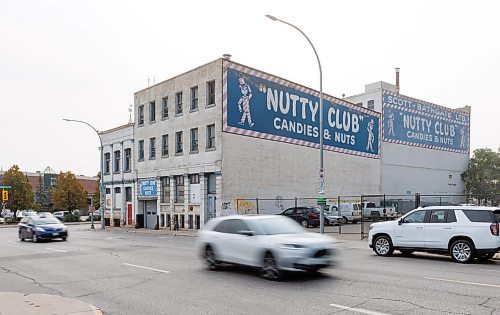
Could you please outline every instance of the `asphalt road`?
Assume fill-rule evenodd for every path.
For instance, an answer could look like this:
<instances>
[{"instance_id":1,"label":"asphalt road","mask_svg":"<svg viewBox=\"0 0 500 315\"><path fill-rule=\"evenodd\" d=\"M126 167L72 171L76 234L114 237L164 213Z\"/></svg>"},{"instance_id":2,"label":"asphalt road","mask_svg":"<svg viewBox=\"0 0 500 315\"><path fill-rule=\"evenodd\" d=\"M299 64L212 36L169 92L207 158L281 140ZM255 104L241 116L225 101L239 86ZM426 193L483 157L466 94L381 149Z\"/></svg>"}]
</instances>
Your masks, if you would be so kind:
<instances>
[{"instance_id":1,"label":"asphalt road","mask_svg":"<svg viewBox=\"0 0 500 315\"><path fill-rule=\"evenodd\" d=\"M105 314L335 314L500 314L500 261L465 265L453 263L449 257L421 254L409 258L398 255L388 258L375 256L364 240L340 240L339 265L312 277L301 274L288 275L282 282L266 281L258 277L256 272L239 267L226 267L221 271L211 272L204 269L194 250L194 237L155 234L99 231L85 231L82 226L71 226L68 242L57 241L38 243L18 241L16 228L0 228L0 291L55 294L78 299L101 308Z\"/></svg>"}]
</instances>

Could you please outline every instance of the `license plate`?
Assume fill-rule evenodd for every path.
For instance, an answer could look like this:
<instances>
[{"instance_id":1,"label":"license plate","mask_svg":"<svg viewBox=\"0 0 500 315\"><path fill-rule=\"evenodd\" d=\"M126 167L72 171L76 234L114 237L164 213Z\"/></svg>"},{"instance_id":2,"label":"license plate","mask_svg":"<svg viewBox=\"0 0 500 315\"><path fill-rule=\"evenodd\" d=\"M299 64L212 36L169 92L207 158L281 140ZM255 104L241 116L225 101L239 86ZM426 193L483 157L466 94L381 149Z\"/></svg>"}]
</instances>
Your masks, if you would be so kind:
<instances>
[{"instance_id":1,"label":"license plate","mask_svg":"<svg viewBox=\"0 0 500 315\"><path fill-rule=\"evenodd\" d=\"M55 236L59 235L59 233L52 233L53 236Z\"/></svg>"}]
</instances>

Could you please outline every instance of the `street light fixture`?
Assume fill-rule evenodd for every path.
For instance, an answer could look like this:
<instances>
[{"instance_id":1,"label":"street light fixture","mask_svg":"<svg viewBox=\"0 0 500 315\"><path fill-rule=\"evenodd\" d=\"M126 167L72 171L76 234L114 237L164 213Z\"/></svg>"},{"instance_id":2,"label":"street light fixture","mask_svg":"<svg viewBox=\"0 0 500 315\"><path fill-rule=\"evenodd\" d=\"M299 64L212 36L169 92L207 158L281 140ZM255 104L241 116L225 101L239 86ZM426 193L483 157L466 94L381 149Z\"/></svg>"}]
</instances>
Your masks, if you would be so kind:
<instances>
[{"instance_id":1,"label":"street light fixture","mask_svg":"<svg viewBox=\"0 0 500 315\"><path fill-rule=\"evenodd\" d=\"M101 228L103 229L105 228L104 211L104 193L103 172L103 147L102 140L101 136L96 128L95 128L90 124L84 121L63 118L64 121L82 123L90 127L95 131L99 138L100 142L100 152L101 150L100 159L100 188L99 186L100 192L100 204L101 224ZM93 214L92 212L91 219L91 229L95 229L94 227L93 218Z\"/></svg>"},{"instance_id":2,"label":"street light fixture","mask_svg":"<svg viewBox=\"0 0 500 315\"><path fill-rule=\"evenodd\" d=\"M283 23L292 27L301 33L307 40L311 46L315 54L318 64L319 68L320 82L320 92L319 109L320 113L319 118L320 140L319 138L320 154L319 184L318 191L318 204L320 200L324 203L325 185L325 176L323 158L323 104L322 81L322 72L321 63L317 52L313 44L304 32L294 25L285 21L279 19L269 14L265 16L273 21L277 21ZM320 233L324 235L324 210L321 206L320 217Z\"/></svg>"}]
</instances>

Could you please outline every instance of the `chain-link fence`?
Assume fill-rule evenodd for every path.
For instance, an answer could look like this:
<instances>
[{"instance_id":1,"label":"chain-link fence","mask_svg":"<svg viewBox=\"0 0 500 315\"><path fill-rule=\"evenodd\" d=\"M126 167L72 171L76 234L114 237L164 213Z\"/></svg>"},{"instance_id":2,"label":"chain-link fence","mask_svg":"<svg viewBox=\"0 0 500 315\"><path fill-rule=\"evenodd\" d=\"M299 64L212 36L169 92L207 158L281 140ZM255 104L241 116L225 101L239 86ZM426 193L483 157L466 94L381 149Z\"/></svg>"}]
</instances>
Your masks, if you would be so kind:
<instances>
[{"instance_id":1,"label":"chain-link fence","mask_svg":"<svg viewBox=\"0 0 500 315\"><path fill-rule=\"evenodd\" d=\"M491 201L499 200L498 196L486 196L478 198L473 198L469 195L453 195L423 194L417 193L413 195L391 195L387 194L371 195L367 194L346 196L337 196L325 197L326 205L322 206L324 210L325 233L340 234L359 234L361 239L367 237L370 223L396 219L417 207L459 205L495 205ZM302 197L284 198L279 196L275 198L254 198L236 199L236 213L241 214L280 214L289 209L318 207L318 201L317 197Z\"/></svg>"}]
</instances>

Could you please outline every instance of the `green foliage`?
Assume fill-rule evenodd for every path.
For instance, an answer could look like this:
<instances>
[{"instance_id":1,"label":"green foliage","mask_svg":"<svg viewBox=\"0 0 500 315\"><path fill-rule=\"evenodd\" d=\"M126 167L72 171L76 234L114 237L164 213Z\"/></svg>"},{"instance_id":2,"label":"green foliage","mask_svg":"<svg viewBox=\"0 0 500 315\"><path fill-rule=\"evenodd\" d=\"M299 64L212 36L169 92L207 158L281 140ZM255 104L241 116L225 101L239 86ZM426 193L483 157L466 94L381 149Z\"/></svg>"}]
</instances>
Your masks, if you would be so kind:
<instances>
[{"instance_id":1,"label":"green foliage","mask_svg":"<svg viewBox=\"0 0 500 315\"><path fill-rule=\"evenodd\" d=\"M500 156L499 152L495 152L490 149L478 149L474 151L473 157L470 160L468 170L462 174L462 177L466 183L466 188L467 192L480 201L484 201L485 204L489 201L497 205L500 200Z\"/></svg>"},{"instance_id":2,"label":"green foliage","mask_svg":"<svg viewBox=\"0 0 500 315\"><path fill-rule=\"evenodd\" d=\"M87 204L86 198L87 194L82 184L76 179L75 175L69 171L65 173L61 172L58 177L58 181L57 188L52 189L52 200L54 208L60 209L64 209L70 211L85 208Z\"/></svg>"},{"instance_id":3,"label":"green foliage","mask_svg":"<svg viewBox=\"0 0 500 315\"><path fill-rule=\"evenodd\" d=\"M65 213L63 219L64 222L78 222L80 221L80 217L77 213L69 212L67 213Z\"/></svg>"},{"instance_id":4,"label":"green foliage","mask_svg":"<svg viewBox=\"0 0 500 315\"><path fill-rule=\"evenodd\" d=\"M4 173L1 184L13 187L9 191L9 199L7 202L7 208L11 209L16 217L17 210L29 209L32 208L34 196L32 191L32 187L26 175L21 171L17 165L13 165L8 171Z\"/></svg>"},{"instance_id":5,"label":"green foliage","mask_svg":"<svg viewBox=\"0 0 500 315\"><path fill-rule=\"evenodd\" d=\"M100 171L97 175L98 178L97 185L96 189L92 197L92 204L96 210L100 208L100 184L101 186L100 177Z\"/></svg>"}]
</instances>

